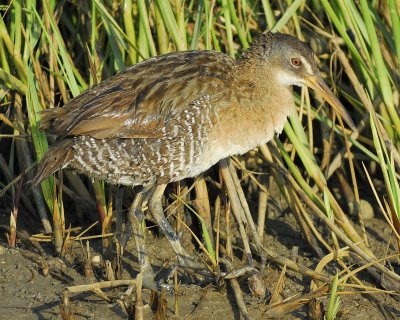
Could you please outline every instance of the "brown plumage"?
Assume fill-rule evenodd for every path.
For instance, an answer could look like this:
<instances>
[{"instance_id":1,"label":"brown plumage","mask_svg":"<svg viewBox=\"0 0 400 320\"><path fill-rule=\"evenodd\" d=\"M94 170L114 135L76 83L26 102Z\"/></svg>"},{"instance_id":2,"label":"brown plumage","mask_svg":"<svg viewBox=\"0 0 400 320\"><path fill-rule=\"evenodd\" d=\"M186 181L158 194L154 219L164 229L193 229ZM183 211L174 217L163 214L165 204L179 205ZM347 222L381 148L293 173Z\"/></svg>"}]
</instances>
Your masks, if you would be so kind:
<instances>
[{"instance_id":1,"label":"brown plumage","mask_svg":"<svg viewBox=\"0 0 400 320\"><path fill-rule=\"evenodd\" d=\"M132 185L145 185L171 182L198 175L221 159L237 153L243 153L254 147L271 139L275 132L280 132L293 102L291 88L293 84L302 85L305 76L318 74L312 52L306 45L289 35L268 33L259 37L241 59L235 61L226 55L211 51L194 51L173 53L153 58L133 66L83 93L62 108L48 109L43 114L41 129L61 137L61 141L46 155L33 182L37 183L58 169L68 167L77 171L115 184ZM304 58L302 69L291 65L290 58Z\"/></svg>"},{"instance_id":2,"label":"brown plumage","mask_svg":"<svg viewBox=\"0 0 400 320\"><path fill-rule=\"evenodd\" d=\"M72 147L75 159L66 159L62 162L48 162L46 156L40 166L35 182L39 181L61 167L69 166L80 172L115 183L131 185L151 183L157 180L177 180L178 170L170 173L170 169L178 169L178 162L182 163L179 153L187 151L198 152L203 146L201 140L191 145L185 143L186 150L182 150L184 139L188 139L192 129L193 139L205 138L205 130L199 127L210 120L212 111L210 104L223 99L222 95L232 88L234 61L227 56L214 52L186 52L171 54L147 60L126 70L90 89L62 108L50 109L44 112L40 127L50 133L62 136L68 145L63 152L69 152ZM163 166L164 172L155 172L156 168L149 168ZM196 123L186 124L189 118ZM179 150L171 151L179 146ZM148 169L142 170L148 164Z\"/></svg>"},{"instance_id":3,"label":"brown plumage","mask_svg":"<svg viewBox=\"0 0 400 320\"><path fill-rule=\"evenodd\" d=\"M62 108L50 109L43 113L41 128L60 137L56 146L49 149L40 165L33 183L37 183L59 169L66 168L115 184L153 186L163 186L167 183L198 175L222 159L231 155L244 153L260 144L268 142L276 132L281 131L293 103L292 85L307 85L319 91L345 120L353 127L351 120L342 106L320 78L313 54L309 47L292 36L278 33L267 33L258 37L240 59L235 60L224 54L212 51L193 51L173 53L153 58L135 65L86 91ZM160 226L168 233L171 244L175 239L169 226ZM160 211L161 205L158 198L150 208ZM164 189L161 187L153 193L160 198ZM181 249L174 247L179 254L186 255Z\"/></svg>"}]
</instances>

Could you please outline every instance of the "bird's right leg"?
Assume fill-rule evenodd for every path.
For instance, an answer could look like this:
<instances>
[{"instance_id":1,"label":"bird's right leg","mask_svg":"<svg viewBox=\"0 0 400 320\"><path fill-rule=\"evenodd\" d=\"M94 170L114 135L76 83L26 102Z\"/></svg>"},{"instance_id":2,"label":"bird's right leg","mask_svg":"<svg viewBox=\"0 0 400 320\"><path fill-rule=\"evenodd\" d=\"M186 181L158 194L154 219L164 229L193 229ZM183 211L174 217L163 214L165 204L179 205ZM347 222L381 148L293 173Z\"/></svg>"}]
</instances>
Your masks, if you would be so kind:
<instances>
[{"instance_id":1,"label":"bird's right leg","mask_svg":"<svg viewBox=\"0 0 400 320\"><path fill-rule=\"evenodd\" d=\"M143 286L152 289L156 289L156 286L154 280L155 275L150 263L149 258L146 251L145 244L145 237L144 216L142 208L143 200L149 195L151 195L152 189L146 188L141 191L137 193L131 206L128 215L128 219L130 223L135 240L138 255L138 259L140 266L140 271L143 276Z\"/></svg>"},{"instance_id":2,"label":"bird's right leg","mask_svg":"<svg viewBox=\"0 0 400 320\"><path fill-rule=\"evenodd\" d=\"M200 269L204 271L204 265L199 264L193 261L193 258L189 254L183 247L177 235L169 223L164 215L162 204L162 197L166 187L166 184L156 186L153 193L150 198L148 203L148 207L162 232L166 236L177 256L179 263L181 267L196 270Z\"/></svg>"}]
</instances>

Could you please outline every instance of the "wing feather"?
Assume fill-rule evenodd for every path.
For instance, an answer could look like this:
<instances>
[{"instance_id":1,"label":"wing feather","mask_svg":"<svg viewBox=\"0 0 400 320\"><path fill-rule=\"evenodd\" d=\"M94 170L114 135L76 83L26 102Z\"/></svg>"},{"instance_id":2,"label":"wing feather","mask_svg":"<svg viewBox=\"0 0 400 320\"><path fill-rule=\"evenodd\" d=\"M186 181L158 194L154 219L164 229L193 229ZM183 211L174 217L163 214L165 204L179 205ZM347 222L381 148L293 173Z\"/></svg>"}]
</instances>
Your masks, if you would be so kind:
<instances>
[{"instance_id":1,"label":"wing feather","mask_svg":"<svg viewBox=\"0 0 400 320\"><path fill-rule=\"evenodd\" d=\"M232 71L234 67L234 60L223 54L212 51L202 51L200 55L198 51L188 51L169 54L153 58L133 66L105 81L89 89L61 108L49 109L44 111L41 123L41 128L51 133L63 136L72 135L89 135L99 139L112 138L156 138L162 135L162 128L170 119L179 115L193 101L206 95L212 96L215 92L221 92L232 79Z\"/></svg>"}]
</instances>

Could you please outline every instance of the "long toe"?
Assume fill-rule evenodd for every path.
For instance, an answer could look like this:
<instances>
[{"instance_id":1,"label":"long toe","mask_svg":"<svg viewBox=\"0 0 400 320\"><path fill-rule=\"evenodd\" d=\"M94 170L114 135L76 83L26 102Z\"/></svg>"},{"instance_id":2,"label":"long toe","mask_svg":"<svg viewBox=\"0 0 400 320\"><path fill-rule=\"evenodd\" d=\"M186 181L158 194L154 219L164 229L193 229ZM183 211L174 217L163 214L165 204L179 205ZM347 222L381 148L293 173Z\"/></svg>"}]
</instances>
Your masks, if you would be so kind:
<instances>
[{"instance_id":1,"label":"long toe","mask_svg":"<svg viewBox=\"0 0 400 320\"><path fill-rule=\"evenodd\" d=\"M184 271L188 273L189 274L196 274L194 273L205 275L210 275L210 273L204 263L200 263L193 260L194 259L190 256L179 256L178 258L180 267L184 269Z\"/></svg>"}]
</instances>

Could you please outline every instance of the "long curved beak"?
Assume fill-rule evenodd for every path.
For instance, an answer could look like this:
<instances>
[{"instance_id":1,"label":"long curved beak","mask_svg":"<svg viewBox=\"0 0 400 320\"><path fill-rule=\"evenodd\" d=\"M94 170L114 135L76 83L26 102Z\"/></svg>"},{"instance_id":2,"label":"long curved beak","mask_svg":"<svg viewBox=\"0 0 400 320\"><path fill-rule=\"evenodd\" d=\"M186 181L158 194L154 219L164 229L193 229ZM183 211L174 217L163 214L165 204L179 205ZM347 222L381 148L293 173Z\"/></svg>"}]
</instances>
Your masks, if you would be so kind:
<instances>
[{"instance_id":1,"label":"long curved beak","mask_svg":"<svg viewBox=\"0 0 400 320\"><path fill-rule=\"evenodd\" d=\"M320 76L307 76L305 80L306 85L314 90L322 96L342 118L349 126L353 131L357 130L355 125L351 118L342 104L329 88Z\"/></svg>"}]
</instances>

